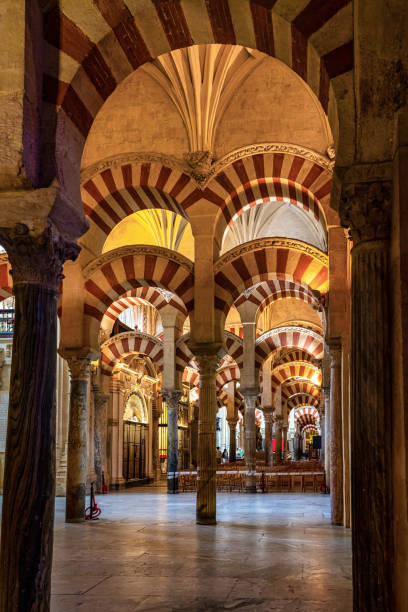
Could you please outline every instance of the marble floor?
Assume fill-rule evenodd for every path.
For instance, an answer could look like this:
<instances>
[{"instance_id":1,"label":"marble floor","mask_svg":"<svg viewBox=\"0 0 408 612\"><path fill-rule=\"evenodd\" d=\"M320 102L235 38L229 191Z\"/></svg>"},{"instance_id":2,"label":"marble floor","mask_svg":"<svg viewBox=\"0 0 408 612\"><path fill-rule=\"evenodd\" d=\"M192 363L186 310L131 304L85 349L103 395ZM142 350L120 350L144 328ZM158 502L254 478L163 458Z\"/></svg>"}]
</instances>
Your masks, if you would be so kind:
<instances>
[{"instance_id":1,"label":"marble floor","mask_svg":"<svg viewBox=\"0 0 408 612\"><path fill-rule=\"evenodd\" d=\"M137 491L114 493L96 498L103 512L99 520L91 523L65 525L64 520L64 498L57 498L51 611L114 612L148 610L156 611L253 610L303 612L351 612L351 530L331 526L329 519L329 497L321 494L284 494L254 495L219 493L217 500L217 526L199 526L194 523L195 497L191 492L169 497L164 490L144 488Z\"/></svg>"}]
</instances>

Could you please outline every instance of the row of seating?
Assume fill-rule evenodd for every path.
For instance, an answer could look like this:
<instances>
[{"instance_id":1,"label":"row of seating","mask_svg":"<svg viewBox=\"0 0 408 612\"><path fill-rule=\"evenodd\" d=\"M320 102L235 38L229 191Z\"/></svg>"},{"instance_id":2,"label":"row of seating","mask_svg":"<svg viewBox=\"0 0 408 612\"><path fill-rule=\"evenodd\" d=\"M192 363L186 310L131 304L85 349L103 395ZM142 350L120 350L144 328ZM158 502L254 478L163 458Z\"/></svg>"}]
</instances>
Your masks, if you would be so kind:
<instances>
[{"instance_id":1,"label":"row of seating","mask_svg":"<svg viewBox=\"0 0 408 612\"><path fill-rule=\"evenodd\" d=\"M264 492L325 492L326 489L324 472L308 473L289 473L257 472L256 477L257 490ZM245 490L246 478L246 473L243 471L217 471L216 478L217 490L222 491L237 491L241 492ZM197 486L197 472L181 472L179 475L179 490L184 491L195 491Z\"/></svg>"}]
</instances>

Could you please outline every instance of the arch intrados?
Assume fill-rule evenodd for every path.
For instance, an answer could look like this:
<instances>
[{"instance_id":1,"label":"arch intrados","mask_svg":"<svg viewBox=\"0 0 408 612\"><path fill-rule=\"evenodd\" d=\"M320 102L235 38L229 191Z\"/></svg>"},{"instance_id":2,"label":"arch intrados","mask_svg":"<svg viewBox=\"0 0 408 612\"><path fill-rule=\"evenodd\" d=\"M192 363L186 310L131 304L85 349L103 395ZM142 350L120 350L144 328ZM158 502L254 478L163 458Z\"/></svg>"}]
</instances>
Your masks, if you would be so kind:
<instances>
[{"instance_id":1,"label":"arch intrados","mask_svg":"<svg viewBox=\"0 0 408 612\"><path fill-rule=\"evenodd\" d=\"M104 342L101 346L101 366L103 373L111 373L115 366L122 358L132 354L142 354L149 358L157 365L158 369L162 369L163 359L163 343L157 338L148 334L134 331L130 332L125 332L115 335Z\"/></svg>"}]
</instances>

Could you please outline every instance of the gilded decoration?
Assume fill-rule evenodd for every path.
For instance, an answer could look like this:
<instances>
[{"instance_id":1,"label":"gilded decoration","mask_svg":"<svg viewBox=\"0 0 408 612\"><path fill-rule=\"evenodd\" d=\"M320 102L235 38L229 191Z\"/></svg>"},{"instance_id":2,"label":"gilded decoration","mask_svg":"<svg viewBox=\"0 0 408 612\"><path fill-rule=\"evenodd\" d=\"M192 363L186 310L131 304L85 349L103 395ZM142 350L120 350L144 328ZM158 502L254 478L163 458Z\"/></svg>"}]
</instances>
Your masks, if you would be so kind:
<instances>
[{"instance_id":1,"label":"gilded decoration","mask_svg":"<svg viewBox=\"0 0 408 612\"><path fill-rule=\"evenodd\" d=\"M142 395L137 391L131 391L126 401L124 413L123 418L124 421L130 421L144 424L148 424L148 412L145 401Z\"/></svg>"}]
</instances>

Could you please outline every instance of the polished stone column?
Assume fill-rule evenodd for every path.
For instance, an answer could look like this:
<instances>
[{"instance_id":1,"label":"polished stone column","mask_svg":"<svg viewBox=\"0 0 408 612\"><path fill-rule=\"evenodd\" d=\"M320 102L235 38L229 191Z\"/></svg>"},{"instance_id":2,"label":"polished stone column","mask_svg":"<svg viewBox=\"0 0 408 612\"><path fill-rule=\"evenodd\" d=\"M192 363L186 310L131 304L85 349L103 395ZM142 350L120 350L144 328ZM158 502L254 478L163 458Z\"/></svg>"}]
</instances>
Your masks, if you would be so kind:
<instances>
[{"instance_id":1,"label":"polished stone column","mask_svg":"<svg viewBox=\"0 0 408 612\"><path fill-rule=\"evenodd\" d=\"M157 396L153 396L152 401L152 468L153 476L154 480L160 480L160 469L159 446L159 423L162 412L161 401Z\"/></svg>"},{"instance_id":2,"label":"polished stone column","mask_svg":"<svg viewBox=\"0 0 408 612\"><path fill-rule=\"evenodd\" d=\"M246 390L241 392L243 392L245 404L245 457L247 473L246 478L246 486L245 488L247 493L256 493L256 434L255 413L257 396L259 392L258 390Z\"/></svg>"},{"instance_id":3,"label":"polished stone column","mask_svg":"<svg viewBox=\"0 0 408 612\"><path fill-rule=\"evenodd\" d=\"M320 419L321 439L320 462L324 467L325 461L325 419L324 399L322 396L322 401L320 409Z\"/></svg>"},{"instance_id":4,"label":"polished stone column","mask_svg":"<svg viewBox=\"0 0 408 612\"><path fill-rule=\"evenodd\" d=\"M125 480L123 476L123 400L123 394L121 390L121 385L120 374L113 374L110 379L110 406L108 422L108 459L110 466L110 487L114 489L119 489L124 486Z\"/></svg>"},{"instance_id":5,"label":"polished stone column","mask_svg":"<svg viewBox=\"0 0 408 612\"><path fill-rule=\"evenodd\" d=\"M232 418L228 418L227 420L229 427L229 463L236 463L236 429L238 421L237 416Z\"/></svg>"},{"instance_id":6,"label":"polished stone column","mask_svg":"<svg viewBox=\"0 0 408 612\"><path fill-rule=\"evenodd\" d=\"M182 391L162 391L162 395L167 405L167 488L169 494L178 493L178 425L177 421L179 401L182 395Z\"/></svg>"},{"instance_id":7,"label":"polished stone column","mask_svg":"<svg viewBox=\"0 0 408 612\"><path fill-rule=\"evenodd\" d=\"M192 420L190 424L190 463L193 469L197 469L198 451L198 429L199 409L198 405L194 404L193 407L193 416Z\"/></svg>"},{"instance_id":8,"label":"polished stone column","mask_svg":"<svg viewBox=\"0 0 408 612\"><path fill-rule=\"evenodd\" d=\"M15 312L5 467L1 538L0 589L1 593L0 610L4 612L30 610L49 611L52 559L55 483L55 458L56 412L55 397L57 349L57 304L63 264L66 259L75 259L79 249L76 245L66 243L51 225L37 233L20 224L11 229L0 229L0 243L6 248L12 269Z\"/></svg>"},{"instance_id":9,"label":"polished stone column","mask_svg":"<svg viewBox=\"0 0 408 612\"><path fill-rule=\"evenodd\" d=\"M330 436L331 440L330 451L330 483L331 505L331 522L336 525L342 525L344 504L343 499L343 461L342 418L341 381L341 366L342 350L340 338L333 338L329 340L330 364L330 408L331 412L330 419Z\"/></svg>"},{"instance_id":10,"label":"polished stone column","mask_svg":"<svg viewBox=\"0 0 408 612\"><path fill-rule=\"evenodd\" d=\"M272 466L274 462L273 459L273 449L272 444L274 419L273 412L272 408L264 407L263 411L264 415L265 425L265 466Z\"/></svg>"},{"instance_id":11,"label":"polished stone column","mask_svg":"<svg viewBox=\"0 0 408 612\"><path fill-rule=\"evenodd\" d=\"M392 502L391 489L393 477L391 459L392 427L391 404L391 364L390 297L392 293L390 286L389 237L390 233L391 183L385 182L355 184L346 190L342 202L342 221L351 227L353 240L352 259L352 325L351 348L351 442L353 576L354 608L355 612L388 612L394 609L392 598Z\"/></svg>"},{"instance_id":12,"label":"polished stone column","mask_svg":"<svg viewBox=\"0 0 408 612\"><path fill-rule=\"evenodd\" d=\"M281 415L276 415L275 418L276 443L275 458L275 464L282 464L282 420L283 420Z\"/></svg>"},{"instance_id":13,"label":"polished stone column","mask_svg":"<svg viewBox=\"0 0 408 612\"><path fill-rule=\"evenodd\" d=\"M92 387L92 392L94 404L94 454L95 472L97 477L96 484L96 488L97 492L101 492L103 483L102 472L106 480L107 476L106 472L107 442L107 402L109 398L109 395L103 393L98 385L94 384Z\"/></svg>"},{"instance_id":14,"label":"polished stone column","mask_svg":"<svg viewBox=\"0 0 408 612\"><path fill-rule=\"evenodd\" d=\"M90 360L86 358L67 357L71 380L70 405L68 444L67 473L66 506L65 522L80 522L85 520L85 503L87 472L87 399L90 369Z\"/></svg>"},{"instance_id":15,"label":"polished stone column","mask_svg":"<svg viewBox=\"0 0 408 612\"><path fill-rule=\"evenodd\" d=\"M216 353L212 354L196 354L200 372L199 433L198 434L197 495L196 519L198 524L216 524L216 417L217 409L216 386L216 369L218 358Z\"/></svg>"},{"instance_id":16,"label":"polished stone column","mask_svg":"<svg viewBox=\"0 0 408 612\"><path fill-rule=\"evenodd\" d=\"M331 446L330 439L331 441L330 434L330 386L326 386L322 388L324 395L325 417L325 445L324 462L326 485L330 490L330 450Z\"/></svg>"}]
</instances>

